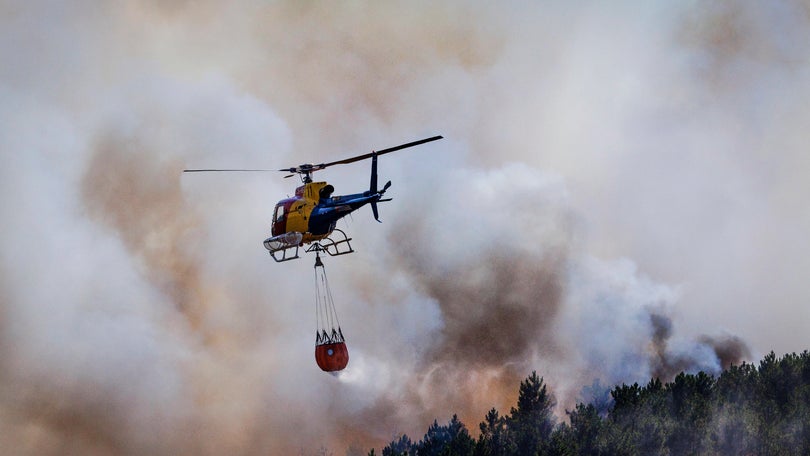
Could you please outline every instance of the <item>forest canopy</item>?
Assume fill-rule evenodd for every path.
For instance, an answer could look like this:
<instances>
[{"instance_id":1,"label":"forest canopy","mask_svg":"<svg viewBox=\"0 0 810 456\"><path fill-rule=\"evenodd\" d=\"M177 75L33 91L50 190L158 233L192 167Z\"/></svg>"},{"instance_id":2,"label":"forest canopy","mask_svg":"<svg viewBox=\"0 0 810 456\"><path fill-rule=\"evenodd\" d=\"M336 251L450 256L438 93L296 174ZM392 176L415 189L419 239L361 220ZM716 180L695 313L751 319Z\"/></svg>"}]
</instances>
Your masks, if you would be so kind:
<instances>
[{"instance_id":1,"label":"forest canopy","mask_svg":"<svg viewBox=\"0 0 810 456\"><path fill-rule=\"evenodd\" d=\"M624 384L600 391L598 382L584 391L593 398L566 412L567 418L558 423L553 412L556 401L542 377L533 372L520 384L517 404L505 416L492 408L478 426L477 439L455 414L446 425L433 421L421 441L413 441L406 435L401 435L382 449L382 456L463 455L497 456L516 455L652 455L745 454L769 455L810 454L810 351L778 357L772 352L764 357L758 365L747 363L731 366L717 377L701 372L694 374L682 372L666 383L655 377L645 385ZM378 456L373 448L368 455Z\"/></svg>"}]
</instances>

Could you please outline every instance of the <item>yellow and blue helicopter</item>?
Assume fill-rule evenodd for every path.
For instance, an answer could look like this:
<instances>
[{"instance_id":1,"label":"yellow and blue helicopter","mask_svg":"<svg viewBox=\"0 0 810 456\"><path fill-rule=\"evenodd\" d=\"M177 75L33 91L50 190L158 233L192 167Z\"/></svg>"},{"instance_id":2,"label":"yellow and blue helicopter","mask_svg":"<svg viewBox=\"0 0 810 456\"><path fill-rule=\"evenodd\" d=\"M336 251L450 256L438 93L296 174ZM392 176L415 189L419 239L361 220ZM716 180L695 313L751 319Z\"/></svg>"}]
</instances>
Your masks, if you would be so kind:
<instances>
[{"instance_id":1,"label":"yellow and blue helicopter","mask_svg":"<svg viewBox=\"0 0 810 456\"><path fill-rule=\"evenodd\" d=\"M377 203L391 200L382 197L391 185L390 180L379 190L377 183L377 158L381 155L441 139L443 136L432 137L345 159L321 164L302 164L298 166L276 170L260 169L187 169L183 172L231 172L254 171L278 171L291 173L284 177L300 176L303 184L296 189L293 197L281 200L275 205L271 228L271 237L264 240L263 244L275 261L282 262L298 258L299 249L306 244L312 244L306 251L324 251L331 256L343 255L353 252L349 237L341 230L336 228L337 221L368 203L371 207L375 220L380 221ZM324 181L318 182L312 181L312 173L334 165L351 163L371 158L371 174L369 190L349 195L332 196L335 187Z\"/></svg>"}]
</instances>

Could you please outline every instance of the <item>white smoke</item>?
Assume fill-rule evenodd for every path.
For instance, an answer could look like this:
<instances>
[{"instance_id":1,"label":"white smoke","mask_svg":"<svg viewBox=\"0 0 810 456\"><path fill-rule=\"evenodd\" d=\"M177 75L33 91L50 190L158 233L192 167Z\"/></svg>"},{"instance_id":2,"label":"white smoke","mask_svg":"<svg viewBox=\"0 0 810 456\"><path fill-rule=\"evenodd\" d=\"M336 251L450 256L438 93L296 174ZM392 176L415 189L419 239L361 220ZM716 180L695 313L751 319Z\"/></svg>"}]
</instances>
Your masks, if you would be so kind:
<instances>
[{"instance_id":1,"label":"white smoke","mask_svg":"<svg viewBox=\"0 0 810 456\"><path fill-rule=\"evenodd\" d=\"M802 198L808 191L802 133L808 118L808 63L800 45L810 32L801 4L587 4L353 3L340 6L294 2L145 2L100 5L82 3L8 2L0 4L0 235L0 436L18 454L243 454L309 452L325 444L338 454L351 443L370 448L403 431L417 437L431 420L457 411L471 429L493 405L503 411L513 404L519 380L536 368L565 407L585 384L641 381L683 369L715 372L730 361L746 358L746 342L756 353L805 349L807 242L810 215ZM292 192L295 183L273 175L181 175L183 167L282 167L341 158L440 133L447 139L380 158L381 179L391 178L393 202L381 205L382 226L362 210L344 223L358 253L325 260L352 361L337 380L317 370L312 352L314 319L311 258L280 265L271 262L261 246L274 202ZM365 189L368 166L359 164L323 173L341 194Z\"/></svg>"}]
</instances>

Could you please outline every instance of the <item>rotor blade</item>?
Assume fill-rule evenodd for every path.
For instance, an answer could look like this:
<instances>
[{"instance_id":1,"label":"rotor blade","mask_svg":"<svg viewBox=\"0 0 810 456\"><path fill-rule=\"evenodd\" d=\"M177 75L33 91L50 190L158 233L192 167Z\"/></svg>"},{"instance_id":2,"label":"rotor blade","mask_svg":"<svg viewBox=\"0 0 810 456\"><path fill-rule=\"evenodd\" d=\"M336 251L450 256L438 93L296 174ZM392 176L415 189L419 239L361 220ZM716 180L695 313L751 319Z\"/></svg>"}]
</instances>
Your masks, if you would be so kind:
<instances>
[{"instance_id":1,"label":"rotor blade","mask_svg":"<svg viewBox=\"0 0 810 456\"><path fill-rule=\"evenodd\" d=\"M184 169L183 172L262 172L275 171L277 170L263 169Z\"/></svg>"},{"instance_id":2,"label":"rotor blade","mask_svg":"<svg viewBox=\"0 0 810 456\"><path fill-rule=\"evenodd\" d=\"M353 157L346 159L336 161L318 165L321 168L337 164L346 164L370 158L376 153L377 156L384 154L415 146L441 139L444 137L440 135L400 145L374 152Z\"/></svg>"}]
</instances>

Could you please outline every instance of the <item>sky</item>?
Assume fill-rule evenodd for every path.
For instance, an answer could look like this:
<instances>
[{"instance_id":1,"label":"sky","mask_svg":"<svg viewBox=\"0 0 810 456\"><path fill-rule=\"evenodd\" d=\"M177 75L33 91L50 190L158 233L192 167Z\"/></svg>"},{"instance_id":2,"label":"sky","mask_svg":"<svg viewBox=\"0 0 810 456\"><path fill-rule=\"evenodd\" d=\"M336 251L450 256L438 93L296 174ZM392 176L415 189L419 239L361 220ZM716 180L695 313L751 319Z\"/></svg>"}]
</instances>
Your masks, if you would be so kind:
<instances>
[{"instance_id":1,"label":"sky","mask_svg":"<svg viewBox=\"0 0 810 456\"><path fill-rule=\"evenodd\" d=\"M583 396L583 387L668 378L680 371L718 373L725 365L808 349L810 247L809 154L803 137L810 127L810 6L805 2L529 2L201 2L0 1L0 443L8 454L312 454L325 447L335 454L364 454L404 433L418 440L435 418L444 423L455 412L473 432L491 407L505 414L514 405L520 380L536 369L553 391L560 420ZM314 364L314 277L311 257L277 265L263 248L274 203L294 193L295 181L273 173L182 175L183 168L281 168L340 159L439 134L445 139L380 157L380 179L393 181L378 225L365 207L338 225L352 237L355 254L324 259L350 357L349 368L334 377ZM316 173L343 194L366 190L370 163L361 162Z\"/></svg>"}]
</instances>

